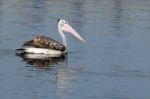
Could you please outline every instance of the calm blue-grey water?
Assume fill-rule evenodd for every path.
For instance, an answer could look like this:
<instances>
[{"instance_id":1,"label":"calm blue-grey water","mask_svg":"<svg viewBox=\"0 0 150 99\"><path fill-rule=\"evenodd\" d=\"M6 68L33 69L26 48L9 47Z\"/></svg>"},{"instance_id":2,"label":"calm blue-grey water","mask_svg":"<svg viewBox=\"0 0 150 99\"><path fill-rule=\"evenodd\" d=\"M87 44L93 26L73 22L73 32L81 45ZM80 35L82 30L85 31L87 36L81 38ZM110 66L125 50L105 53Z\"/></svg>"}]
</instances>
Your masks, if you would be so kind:
<instances>
[{"instance_id":1,"label":"calm blue-grey water","mask_svg":"<svg viewBox=\"0 0 150 99\"><path fill-rule=\"evenodd\" d=\"M76 99L150 99L150 0L73 0L8 0L0 0L0 98L3 99ZM38 35L42 35L49 36L57 40L61 41L61 40L57 31L57 24L56 22L58 18L63 18L68 19L68 22L86 39L87 43L82 43L67 33L68 47L69 54L66 56L44 59L31 59L15 55L15 49L21 47L24 41L28 40Z\"/></svg>"}]
</instances>

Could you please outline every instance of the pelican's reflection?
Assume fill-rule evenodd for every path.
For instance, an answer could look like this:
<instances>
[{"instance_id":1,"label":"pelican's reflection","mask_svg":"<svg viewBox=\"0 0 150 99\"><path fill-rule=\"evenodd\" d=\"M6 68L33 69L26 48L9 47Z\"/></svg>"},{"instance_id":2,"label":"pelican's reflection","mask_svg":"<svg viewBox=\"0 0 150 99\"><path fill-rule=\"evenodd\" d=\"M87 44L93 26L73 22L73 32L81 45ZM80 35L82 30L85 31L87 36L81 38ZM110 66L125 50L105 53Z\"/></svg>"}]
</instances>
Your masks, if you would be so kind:
<instances>
[{"instance_id":1,"label":"pelican's reflection","mask_svg":"<svg viewBox=\"0 0 150 99\"><path fill-rule=\"evenodd\" d=\"M57 69L57 73L56 78L57 82L56 80L57 83L56 88L57 88L56 90L56 94L62 98L60 99L67 99L70 93L71 94L73 91L74 87L73 84L74 86L73 82L75 81L76 77L81 71L81 67L71 68L70 66L66 66L65 61L64 64L62 66L61 65L59 69Z\"/></svg>"},{"instance_id":2,"label":"pelican's reflection","mask_svg":"<svg viewBox=\"0 0 150 99\"><path fill-rule=\"evenodd\" d=\"M57 82L56 88L57 88L56 94L62 98L60 99L66 99L71 93L72 95L72 93L74 89L74 84L73 84L75 80L77 75L80 73L80 69L68 68L65 69L61 68L62 69L58 69L57 76L57 80L56 78Z\"/></svg>"},{"instance_id":3,"label":"pelican's reflection","mask_svg":"<svg viewBox=\"0 0 150 99\"><path fill-rule=\"evenodd\" d=\"M16 55L22 57L23 61L26 61L27 64L36 66L38 68L43 68L48 67L59 64L60 63L66 62L67 60L67 54L59 55L55 56L57 55L50 55L38 54L34 54L20 53L22 54L18 54Z\"/></svg>"},{"instance_id":4,"label":"pelican's reflection","mask_svg":"<svg viewBox=\"0 0 150 99\"><path fill-rule=\"evenodd\" d=\"M68 97L69 93L72 93L73 90L72 90L74 86L73 85L74 80L75 80L77 75L81 72L81 68L80 67L76 68L72 68L68 66L67 54L66 54L59 56L46 56L42 54L18 54L19 56L23 58L23 60L27 62L27 64L34 65L36 65L36 68L44 69L50 66L50 67L57 64L59 65L57 69L56 70L56 94L62 98L60 99L63 99L67 97Z\"/></svg>"}]
</instances>

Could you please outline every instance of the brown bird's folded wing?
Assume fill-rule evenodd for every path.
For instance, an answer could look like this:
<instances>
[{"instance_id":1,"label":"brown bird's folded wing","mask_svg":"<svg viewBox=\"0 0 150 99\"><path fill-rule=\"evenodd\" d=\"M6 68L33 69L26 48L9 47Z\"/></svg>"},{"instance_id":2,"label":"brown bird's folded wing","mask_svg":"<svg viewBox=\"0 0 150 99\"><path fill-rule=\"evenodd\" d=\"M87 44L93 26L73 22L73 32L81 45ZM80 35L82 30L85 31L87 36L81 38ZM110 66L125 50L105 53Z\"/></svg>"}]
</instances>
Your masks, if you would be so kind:
<instances>
[{"instance_id":1,"label":"brown bird's folded wing","mask_svg":"<svg viewBox=\"0 0 150 99\"><path fill-rule=\"evenodd\" d=\"M38 48L44 48L56 50L64 51L65 50L65 46L62 44L50 38L42 36L38 36L33 39L26 42L25 42L23 46L30 46Z\"/></svg>"}]
</instances>

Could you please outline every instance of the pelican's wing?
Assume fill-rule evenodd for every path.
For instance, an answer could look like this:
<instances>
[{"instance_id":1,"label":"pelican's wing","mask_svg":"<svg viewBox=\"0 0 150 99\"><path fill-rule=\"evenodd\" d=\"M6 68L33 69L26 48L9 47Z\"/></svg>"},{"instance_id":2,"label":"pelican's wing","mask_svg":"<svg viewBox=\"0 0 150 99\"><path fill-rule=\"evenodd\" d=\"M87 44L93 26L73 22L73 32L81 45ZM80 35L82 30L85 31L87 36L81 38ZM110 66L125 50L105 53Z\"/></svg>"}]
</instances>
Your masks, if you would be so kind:
<instances>
[{"instance_id":1,"label":"pelican's wing","mask_svg":"<svg viewBox=\"0 0 150 99\"><path fill-rule=\"evenodd\" d=\"M65 46L62 44L50 38L42 36L39 36L35 37L35 38L24 43L24 46L30 46L38 48L44 48L56 50L64 51L65 50Z\"/></svg>"}]
</instances>

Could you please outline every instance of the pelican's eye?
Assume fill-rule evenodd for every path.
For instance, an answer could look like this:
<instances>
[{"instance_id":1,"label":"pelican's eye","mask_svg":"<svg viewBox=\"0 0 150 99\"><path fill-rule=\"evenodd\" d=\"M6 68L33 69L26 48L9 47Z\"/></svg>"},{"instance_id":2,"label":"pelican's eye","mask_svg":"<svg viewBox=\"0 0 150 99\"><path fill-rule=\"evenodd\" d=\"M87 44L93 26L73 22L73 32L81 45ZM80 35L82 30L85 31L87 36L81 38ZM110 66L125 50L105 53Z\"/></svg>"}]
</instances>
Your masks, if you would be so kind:
<instances>
[{"instance_id":1,"label":"pelican's eye","mask_svg":"<svg viewBox=\"0 0 150 99\"><path fill-rule=\"evenodd\" d=\"M66 20L65 22L64 20L64 24L67 24Z\"/></svg>"}]
</instances>

